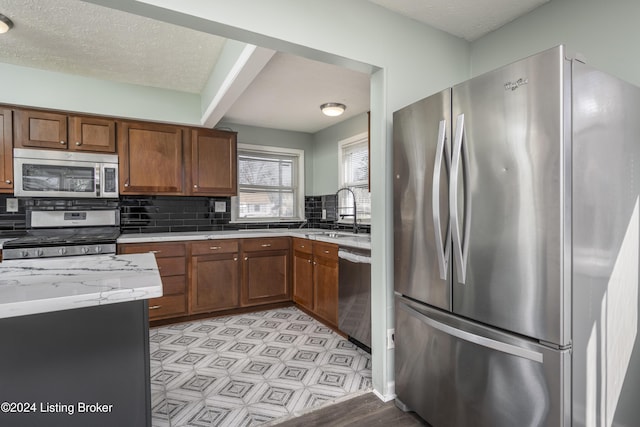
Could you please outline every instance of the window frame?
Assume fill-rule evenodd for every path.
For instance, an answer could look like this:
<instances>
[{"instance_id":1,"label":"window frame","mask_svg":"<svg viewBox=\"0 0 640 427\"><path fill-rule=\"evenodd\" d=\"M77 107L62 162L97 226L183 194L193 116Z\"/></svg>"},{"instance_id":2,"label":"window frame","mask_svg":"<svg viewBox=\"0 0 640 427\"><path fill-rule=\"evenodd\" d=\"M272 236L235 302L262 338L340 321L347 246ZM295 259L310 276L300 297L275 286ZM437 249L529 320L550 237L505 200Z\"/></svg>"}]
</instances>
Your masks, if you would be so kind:
<instances>
[{"instance_id":1,"label":"window frame","mask_svg":"<svg viewBox=\"0 0 640 427\"><path fill-rule=\"evenodd\" d=\"M361 144L366 144L369 157L370 155L370 150L368 142L369 134L368 132L363 132L345 139L338 141L338 172L339 176L338 179L339 189L346 187L343 153L346 148L352 145ZM340 224L352 224L353 222L351 218L341 218L338 216L335 221ZM370 224L371 221L370 217L365 219L360 217L357 222L360 224ZM369 194L369 204L370 202L370 196L369 179L360 184L367 186L367 191ZM367 167L367 174L370 179L370 163ZM335 202L339 204L339 199Z\"/></svg>"},{"instance_id":2,"label":"window frame","mask_svg":"<svg viewBox=\"0 0 640 427\"><path fill-rule=\"evenodd\" d=\"M257 155L277 155L288 156L296 158L294 168L293 185L293 189L295 212L295 216L291 217L261 217L243 218L239 217L240 211L240 194L242 187L238 176L238 195L231 197L231 223L265 223L288 222L299 222L305 220L305 169L304 150L291 148L252 144L238 143L237 150L238 174L240 170L239 164L241 155L245 152L251 153Z\"/></svg>"}]
</instances>

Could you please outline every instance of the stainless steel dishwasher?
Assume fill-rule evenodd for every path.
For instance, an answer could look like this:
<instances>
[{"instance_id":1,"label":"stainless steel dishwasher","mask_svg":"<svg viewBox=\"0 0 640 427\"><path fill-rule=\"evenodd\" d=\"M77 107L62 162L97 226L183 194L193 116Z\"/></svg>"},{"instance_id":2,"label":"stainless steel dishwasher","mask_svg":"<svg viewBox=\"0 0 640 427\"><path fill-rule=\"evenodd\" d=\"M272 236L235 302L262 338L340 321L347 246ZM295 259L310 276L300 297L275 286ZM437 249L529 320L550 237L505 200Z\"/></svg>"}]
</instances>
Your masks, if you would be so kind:
<instances>
[{"instance_id":1,"label":"stainless steel dishwasher","mask_svg":"<svg viewBox=\"0 0 640 427\"><path fill-rule=\"evenodd\" d=\"M371 295L370 284L371 272L370 249L365 249L340 246L338 254L339 258L339 291L338 324L340 330L348 335L351 341L370 352L371 344Z\"/></svg>"}]
</instances>

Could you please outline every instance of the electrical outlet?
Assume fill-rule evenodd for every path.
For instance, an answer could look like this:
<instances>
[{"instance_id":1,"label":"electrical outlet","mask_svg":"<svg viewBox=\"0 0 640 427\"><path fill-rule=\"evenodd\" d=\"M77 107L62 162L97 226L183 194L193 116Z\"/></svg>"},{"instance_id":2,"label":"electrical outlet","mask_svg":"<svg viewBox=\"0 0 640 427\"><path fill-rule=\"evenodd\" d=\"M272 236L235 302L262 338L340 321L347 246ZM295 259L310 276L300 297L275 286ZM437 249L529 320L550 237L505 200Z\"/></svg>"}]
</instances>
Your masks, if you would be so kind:
<instances>
[{"instance_id":1,"label":"electrical outlet","mask_svg":"<svg viewBox=\"0 0 640 427\"><path fill-rule=\"evenodd\" d=\"M325 220L327 219L327 211L326 209L322 209L322 219Z\"/></svg>"},{"instance_id":2,"label":"electrical outlet","mask_svg":"<svg viewBox=\"0 0 640 427\"><path fill-rule=\"evenodd\" d=\"M394 349L395 347L395 329L388 329L387 332L387 349Z\"/></svg>"},{"instance_id":3,"label":"electrical outlet","mask_svg":"<svg viewBox=\"0 0 640 427\"><path fill-rule=\"evenodd\" d=\"M18 212L19 208L18 207L18 199L16 198L7 198L6 201L6 210L8 213L11 212Z\"/></svg>"},{"instance_id":4,"label":"electrical outlet","mask_svg":"<svg viewBox=\"0 0 640 427\"><path fill-rule=\"evenodd\" d=\"M216 201L214 206L215 212L222 212L222 213L226 212L226 202L224 201Z\"/></svg>"}]
</instances>

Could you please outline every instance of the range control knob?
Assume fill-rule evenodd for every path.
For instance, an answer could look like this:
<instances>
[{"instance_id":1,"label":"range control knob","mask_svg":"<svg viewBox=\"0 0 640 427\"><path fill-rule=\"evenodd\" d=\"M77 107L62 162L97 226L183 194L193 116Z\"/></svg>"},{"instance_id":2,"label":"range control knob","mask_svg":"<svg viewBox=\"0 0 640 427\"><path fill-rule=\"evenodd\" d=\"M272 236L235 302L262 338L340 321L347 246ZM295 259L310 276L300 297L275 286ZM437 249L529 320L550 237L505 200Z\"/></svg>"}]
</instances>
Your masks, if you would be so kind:
<instances>
[{"instance_id":1,"label":"range control knob","mask_svg":"<svg viewBox=\"0 0 640 427\"><path fill-rule=\"evenodd\" d=\"M41 249L37 249L36 251L36 255L40 257L42 257L44 255L44 251Z\"/></svg>"},{"instance_id":2,"label":"range control knob","mask_svg":"<svg viewBox=\"0 0 640 427\"><path fill-rule=\"evenodd\" d=\"M87 254L89 252L89 248L87 247L83 247L82 246L81 251L83 254Z\"/></svg>"},{"instance_id":3,"label":"range control knob","mask_svg":"<svg viewBox=\"0 0 640 427\"><path fill-rule=\"evenodd\" d=\"M20 252L21 257L25 258L29 256L29 255L28 251L24 250Z\"/></svg>"},{"instance_id":4,"label":"range control knob","mask_svg":"<svg viewBox=\"0 0 640 427\"><path fill-rule=\"evenodd\" d=\"M58 252L61 255L63 255L67 253L67 249L63 247L59 249Z\"/></svg>"},{"instance_id":5,"label":"range control knob","mask_svg":"<svg viewBox=\"0 0 640 427\"><path fill-rule=\"evenodd\" d=\"M102 251L102 247L99 245L94 248L96 253L101 253Z\"/></svg>"}]
</instances>

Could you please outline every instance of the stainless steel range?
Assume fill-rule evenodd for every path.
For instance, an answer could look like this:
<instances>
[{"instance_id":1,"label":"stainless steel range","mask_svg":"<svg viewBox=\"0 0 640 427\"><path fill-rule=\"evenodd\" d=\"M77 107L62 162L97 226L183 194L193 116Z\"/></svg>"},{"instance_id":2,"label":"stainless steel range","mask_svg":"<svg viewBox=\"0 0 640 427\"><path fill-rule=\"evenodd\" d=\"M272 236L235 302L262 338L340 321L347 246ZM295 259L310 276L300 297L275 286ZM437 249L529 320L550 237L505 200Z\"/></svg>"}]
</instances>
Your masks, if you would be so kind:
<instances>
[{"instance_id":1,"label":"stainless steel range","mask_svg":"<svg viewBox=\"0 0 640 427\"><path fill-rule=\"evenodd\" d=\"M26 236L5 242L3 246L3 260L73 256L106 254L116 254L116 240L120 234L119 225L119 209L53 210L34 210L26 211L28 230Z\"/></svg>"}]
</instances>

